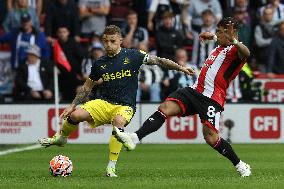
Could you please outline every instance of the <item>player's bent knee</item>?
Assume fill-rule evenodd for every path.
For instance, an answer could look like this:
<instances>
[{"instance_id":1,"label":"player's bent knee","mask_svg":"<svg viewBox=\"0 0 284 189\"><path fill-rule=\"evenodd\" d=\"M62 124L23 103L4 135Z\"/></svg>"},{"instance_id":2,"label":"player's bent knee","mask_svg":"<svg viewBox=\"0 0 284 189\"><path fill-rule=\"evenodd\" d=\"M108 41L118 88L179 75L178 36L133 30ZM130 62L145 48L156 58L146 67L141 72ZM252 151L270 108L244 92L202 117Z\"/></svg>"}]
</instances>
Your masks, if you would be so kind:
<instances>
[{"instance_id":1,"label":"player's bent knee","mask_svg":"<svg viewBox=\"0 0 284 189\"><path fill-rule=\"evenodd\" d=\"M204 136L204 138L207 144L211 146L214 146L216 142L212 136Z\"/></svg>"},{"instance_id":2,"label":"player's bent knee","mask_svg":"<svg viewBox=\"0 0 284 189\"><path fill-rule=\"evenodd\" d=\"M82 109L79 109L75 110L75 111L71 113L70 118L73 122L77 122L88 121L88 122L92 121L92 119L89 113L86 111Z\"/></svg>"},{"instance_id":3,"label":"player's bent knee","mask_svg":"<svg viewBox=\"0 0 284 189\"><path fill-rule=\"evenodd\" d=\"M76 123L80 122L81 118L79 113L73 112L72 112L70 116L69 115L70 119L74 122L78 122Z\"/></svg>"},{"instance_id":4,"label":"player's bent knee","mask_svg":"<svg viewBox=\"0 0 284 189\"><path fill-rule=\"evenodd\" d=\"M111 123L115 126L120 127L124 127L122 126L126 125L127 122L125 118L119 115L117 116L113 119L113 123Z\"/></svg>"},{"instance_id":5,"label":"player's bent knee","mask_svg":"<svg viewBox=\"0 0 284 189\"><path fill-rule=\"evenodd\" d=\"M162 112L167 116L173 116L178 115L180 114L182 110L181 109L177 103L173 101L166 101L161 104L160 105L158 109L159 110Z\"/></svg>"},{"instance_id":6,"label":"player's bent knee","mask_svg":"<svg viewBox=\"0 0 284 189\"><path fill-rule=\"evenodd\" d=\"M219 137L218 133L209 128L205 125L203 125L203 135L205 140L207 144L213 147L216 143Z\"/></svg>"}]
</instances>

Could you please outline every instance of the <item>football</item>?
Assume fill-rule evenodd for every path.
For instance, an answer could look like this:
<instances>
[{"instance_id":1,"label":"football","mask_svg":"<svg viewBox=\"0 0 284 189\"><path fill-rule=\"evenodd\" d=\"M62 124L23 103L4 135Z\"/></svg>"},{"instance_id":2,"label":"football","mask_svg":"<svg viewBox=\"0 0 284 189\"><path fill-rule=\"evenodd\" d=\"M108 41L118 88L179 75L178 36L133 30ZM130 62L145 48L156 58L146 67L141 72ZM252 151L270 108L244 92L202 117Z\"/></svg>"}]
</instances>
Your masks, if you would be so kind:
<instances>
[{"instance_id":1,"label":"football","mask_svg":"<svg viewBox=\"0 0 284 189\"><path fill-rule=\"evenodd\" d=\"M73 166L72 162L69 158L69 157L63 155L59 155L54 157L53 157L51 161L50 160L49 168L51 175L55 177L59 176L62 177L66 177L71 175L73 170Z\"/></svg>"}]
</instances>

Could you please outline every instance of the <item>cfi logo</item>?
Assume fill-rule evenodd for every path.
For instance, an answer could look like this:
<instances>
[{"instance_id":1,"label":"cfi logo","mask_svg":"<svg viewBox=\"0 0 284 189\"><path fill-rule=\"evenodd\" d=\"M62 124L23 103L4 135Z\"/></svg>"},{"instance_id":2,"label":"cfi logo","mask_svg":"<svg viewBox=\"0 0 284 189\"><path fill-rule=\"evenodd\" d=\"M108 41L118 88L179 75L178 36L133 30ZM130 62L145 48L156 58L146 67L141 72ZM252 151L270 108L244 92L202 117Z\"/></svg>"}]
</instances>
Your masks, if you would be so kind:
<instances>
[{"instance_id":1,"label":"cfi logo","mask_svg":"<svg viewBox=\"0 0 284 189\"><path fill-rule=\"evenodd\" d=\"M123 64L129 64L130 62L129 58L126 57L123 62Z\"/></svg>"},{"instance_id":2,"label":"cfi logo","mask_svg":"<svg viewBox=\"0 0 284 189\"><path fill-rule=\"evenodd\" d=\"M251 138L256 139L271 139L280 138L281 128L281 121L280 110L276 108L269 108L265 109L263 108L257 109L251 109L250 114L250 134Z\"/></svg>"},{"instance_id":3,"label":"cfi logo","mask_svg":"<svg viewBox=\"0 0 284 189\"><path fill-rule=\"evenodd\" d=\"M197 117L195 114L194 116L178 117L171 117L167 119L166 123L167 133L167 137L170 139L195 139L197 136Z\"/></svg>"},{"instance_id":4,"label":"cfi logo","mask_svg":"<svg viewBox=\"0 0 284 189\"><path fill-rule=\"evenodd\" d=\"M283 82L266 82L264 86L264 89L268 91L268 93L265 97L265 102L284 102L284 87Z\"/></svg>"}]
</instances>

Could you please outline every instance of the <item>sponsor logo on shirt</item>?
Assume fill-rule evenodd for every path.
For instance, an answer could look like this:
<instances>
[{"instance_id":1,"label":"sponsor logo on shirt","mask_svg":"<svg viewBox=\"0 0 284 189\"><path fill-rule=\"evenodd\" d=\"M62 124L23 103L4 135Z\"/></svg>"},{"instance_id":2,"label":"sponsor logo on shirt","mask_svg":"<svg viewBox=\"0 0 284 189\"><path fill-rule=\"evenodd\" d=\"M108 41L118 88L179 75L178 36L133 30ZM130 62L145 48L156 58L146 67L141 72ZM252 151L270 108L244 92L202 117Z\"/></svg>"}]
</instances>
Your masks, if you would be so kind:
<instances>
[{"instance_id":1,"label":"sponsor logo on shirt","mask_svg":"<svg viewBox=\"0 0 284 189\"><path fill-rule=\"evenodd\" d=\"M102 75L102 77L104 81L108 81L112 80L119 79L126 77L130 77L132 76L131 71L132 70L121 70L121 71L113 73L106 73Z\"/></svg>"}]
</instances>

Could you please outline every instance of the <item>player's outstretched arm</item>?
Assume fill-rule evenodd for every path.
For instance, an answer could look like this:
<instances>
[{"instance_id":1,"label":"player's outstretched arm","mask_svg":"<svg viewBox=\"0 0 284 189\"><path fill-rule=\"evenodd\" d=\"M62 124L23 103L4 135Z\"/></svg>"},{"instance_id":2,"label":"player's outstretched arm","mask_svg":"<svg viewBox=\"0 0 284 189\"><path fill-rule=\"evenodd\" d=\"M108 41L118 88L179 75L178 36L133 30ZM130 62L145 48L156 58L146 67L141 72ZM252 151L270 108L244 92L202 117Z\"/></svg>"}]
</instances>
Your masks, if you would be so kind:
<instances>
[{"instance_id":1,"label":"player's outstretched arm","mask_svg":"<svg viewBox=\"0 0 284 189\"><path fill-rule=\"evenodd\" d=\"M85 82L84 84L79 90L76 95L76 96L70 106L66 108L62 114L61 113L60 118L66 118L75 110L76 106L84 102L85 102L89 95L92 89L95 85L98 85L102 83L103 82L102 79L101 79L97 81L92 81L92 80L88 78Z\"/></svg>"},{"instance_id":2,"label":"player's outstretched arm","mask_svg":"<svg viewBox=\"0 0 284 189\"><path fill-rule=\"evenodd\" d=\"M250 52L248 48L242 43L237 40L234 36L235 31L234 30L233 25L229 25L227 29L225 29L226 35L226 36L231 43L237 47L238 51L238 55L240 59L244 59L249 57L250 56Z\"/></svg>"},{"instance_id":3,"label":"player's outstretched arm","mask_svg":"<svg viewBox=\"0 0 284 189\"><path fill-rule=\"evenodd\" d=\"M153 55L149 55L149 60L148 58L147 64L152 64L159 65L168 69L180 71L185 73L189 75L194 74L195 72L192 68L188 67L185 67L181 66L175 62L171 60L165 58L161 58Z\"/></svg>"}]
</instances>

